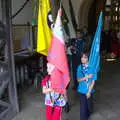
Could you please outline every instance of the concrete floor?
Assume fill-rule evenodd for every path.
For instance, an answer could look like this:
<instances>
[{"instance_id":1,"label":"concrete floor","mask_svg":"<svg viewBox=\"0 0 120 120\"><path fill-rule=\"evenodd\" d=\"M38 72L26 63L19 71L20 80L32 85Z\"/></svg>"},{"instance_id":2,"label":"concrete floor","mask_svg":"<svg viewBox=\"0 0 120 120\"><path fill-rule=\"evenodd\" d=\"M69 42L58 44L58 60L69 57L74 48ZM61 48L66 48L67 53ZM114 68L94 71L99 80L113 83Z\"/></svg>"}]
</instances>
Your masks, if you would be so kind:
<instances>
[{"instance_id":1,"label":"concrete floor","mask_svg":"<svg viewBox=\"0 0 120 120\"><path fill-rule=\"evenodd\" d=\"M96 83L96 91L94 101L94 112L91 118L91 120L120 120L120 93L119 95L120 87L120 63L118 62L113 62L109 63L105 62L102 67L102 68L99 79ZM32 86L31 88L24 90L25 91L20 93L22 93L20 99L21 112L19 113L18 114L13 120L45 120L45 116L44 101L43 96L41 93L41 89L35 90ZM71 110L68 114L64 113L63 112L63 116L62 120L79 120L79 97L78 93L77 93L70 88L69 88L68 92L70 105L71 106Z\"/></svg>"}]
</instances>

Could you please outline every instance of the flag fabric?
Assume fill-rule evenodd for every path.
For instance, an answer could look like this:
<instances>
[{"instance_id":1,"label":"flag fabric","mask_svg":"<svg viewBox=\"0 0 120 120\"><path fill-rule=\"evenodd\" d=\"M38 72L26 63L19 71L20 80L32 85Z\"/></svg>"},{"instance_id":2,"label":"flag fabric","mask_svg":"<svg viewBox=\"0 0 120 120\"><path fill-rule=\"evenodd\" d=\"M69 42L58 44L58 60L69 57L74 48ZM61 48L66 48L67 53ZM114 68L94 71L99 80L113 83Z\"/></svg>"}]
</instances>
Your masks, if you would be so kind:
<instances>
[{"instance_id":1,"label":"flag fabric","mask_svg":"<svg viewBox=\"0 0 120 120\"><path fill-rule=\"evenodd\" d=\"M52 31L50 28L48 19L48 16L51 10L50 5L50 4L49 0L39 0L39 4L38 19L38 24L37 39L37 52L47 56L48 54L48 49L50 45L51 41Z\"/></svg>"},{"instance_id":2,"label":"flag fabric","mask_svg":"<svg viewBox=\"0 0 120 120\"><path fill-rule=\"evenodd\" d=\"M99 17L98 24L95 34L92 45L90 53L89 62L89 66L91 66L93 73L97 73L99 71L100 67L100 44L101 36L103 21L103 13L101 12Z\"/></svg>"},{"instance_id":3,"label":"flag fabric","mask_svg":"<svg viewBox=\"0 0 120 120\"><path fill-rule=\"evenodd\" d=\"M73 27L76 32L77 29L77 24L74 11L73 6L71 0L69 0L69 7L71 19Z\"/></svg>"},{"instance_id":4,"label":"flag fabric","mask_svg":"<svg viewBox=\"0 0 120 120\"><path fill-rule=\"evenodd\" d=\"M50 50L49 48L49 53L47 58L49 63L53 64L55 67L55 68L52 73L51 76L51 83L52 83L51 85L53 89L57 92L62 93L60 94L64 94L66 90L66 88L70 80L68 66L66 53L65 46L64 37L62 25L61 19L62 11L60 8L58 11L58 13L55 24L53 31L53 37L51 43Z\"/></svg>"}]
</instances>

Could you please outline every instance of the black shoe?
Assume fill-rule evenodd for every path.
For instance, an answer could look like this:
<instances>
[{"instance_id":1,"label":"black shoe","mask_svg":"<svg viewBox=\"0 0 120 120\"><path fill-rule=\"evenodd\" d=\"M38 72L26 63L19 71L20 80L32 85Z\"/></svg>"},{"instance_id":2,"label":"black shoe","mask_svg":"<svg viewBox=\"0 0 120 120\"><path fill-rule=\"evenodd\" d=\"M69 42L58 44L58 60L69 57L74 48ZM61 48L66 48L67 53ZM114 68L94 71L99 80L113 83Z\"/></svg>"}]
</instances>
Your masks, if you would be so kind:
<instances>
[{"instance_id":1,"label":"black shoe","mask_svg":"<svg viewBox=\"0 0 120 120\"><path fill-rule=\"evenodd\" d=\"M69 103L67 102L64 108L66 113L68 113L70 110Z\"/></svg>"}]
</instances>

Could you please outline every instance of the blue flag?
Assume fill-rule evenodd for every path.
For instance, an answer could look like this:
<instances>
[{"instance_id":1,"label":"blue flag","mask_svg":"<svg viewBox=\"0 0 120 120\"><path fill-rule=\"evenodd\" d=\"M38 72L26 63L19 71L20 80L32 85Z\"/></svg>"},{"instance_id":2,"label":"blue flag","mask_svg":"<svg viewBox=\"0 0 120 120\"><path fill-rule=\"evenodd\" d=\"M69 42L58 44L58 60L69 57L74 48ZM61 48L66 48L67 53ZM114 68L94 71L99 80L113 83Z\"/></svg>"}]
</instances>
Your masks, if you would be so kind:
<instances>
[{"instance_id":1,"label":"blue flag","mask_svg":"<svg viewBox=\"0 0 120 120\"><path fill-rule=\"evenodd\" d=\"M95 34L92 45L90 53L89 61L89 65L91 68L93 72L93 73L97 73L100 69L100 46L101 34L103 22L103 13L101 12L99 17L98 24Z\"/></svg>"}]
</instances>

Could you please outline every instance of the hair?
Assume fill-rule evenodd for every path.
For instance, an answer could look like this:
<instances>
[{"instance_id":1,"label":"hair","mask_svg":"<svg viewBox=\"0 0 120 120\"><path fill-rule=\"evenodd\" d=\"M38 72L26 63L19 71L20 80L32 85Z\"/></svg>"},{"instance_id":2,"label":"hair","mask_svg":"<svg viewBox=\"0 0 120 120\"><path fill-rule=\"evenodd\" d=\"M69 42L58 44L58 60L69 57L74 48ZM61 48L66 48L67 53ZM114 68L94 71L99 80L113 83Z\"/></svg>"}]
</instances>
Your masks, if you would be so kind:
<instances>
[{"instance_id":1,"label":"hair","mask_svg":"<svg viewBox=\"0 0 120 120\"><path fill-rule=\"evenodd\" d=\"M89 58L89 52L88 51L84 51L83 53L82 51L81 58L84 56L82 55L84 55Z\"/></svg>"},{"instance_id":2,"label":"hair","mask_svg":"<svg viewBox=\"0 0 120 120\"><path fill-rule=\"evenodd\" d=\"M85 56L89 61L89 53L88 52L84 52L81 54L81 58L83 58L84 54ZM82 65L82 60L80 62Z\"/></svg>"},{"instance_id":3,"label":"hair","mask_svg":"<svg viewBox=\"0 0 120 120\"><path fill-rule=\"evenodd\" d=\"M83 38L84 33L82 29L77 29L76 32L76 37Z\"/></svg>"}]
</instances>

